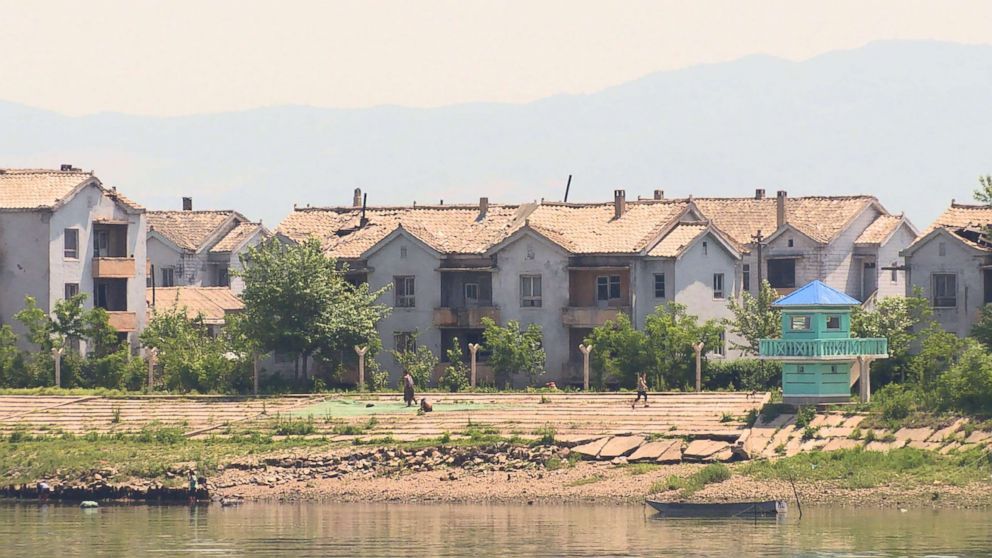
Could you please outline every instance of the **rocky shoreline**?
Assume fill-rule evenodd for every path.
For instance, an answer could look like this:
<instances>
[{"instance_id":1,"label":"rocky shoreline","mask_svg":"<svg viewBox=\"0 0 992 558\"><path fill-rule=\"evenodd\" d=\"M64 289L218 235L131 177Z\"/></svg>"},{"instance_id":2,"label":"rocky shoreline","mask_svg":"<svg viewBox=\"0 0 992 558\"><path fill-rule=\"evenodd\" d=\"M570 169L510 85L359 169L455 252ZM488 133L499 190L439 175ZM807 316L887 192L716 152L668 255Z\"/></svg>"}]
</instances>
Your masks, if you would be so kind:
<instances>
[{"instance_id":1,"label":"rocky shoreline","mask_svg":"<svg viewBox=\"0 0 992 558\"><path fill-rule=\"evenodd\" d=\"M638 449L629 447L622 456L602 455L607 442L592 457L576 448L557 444L530 446L497 442L473 446L440 445L416 449L353 446L328 450L293 451L282 454L244 458L224 465L197 494L197 500L229 504L243 501L396 502L440 502L549 503L586 502L622 504L641 503L647 495L666 501L684 500L683 495L664 486L670 476L688 477L705 464L667 461L659 457L648 460L649 465L630 464ZM987 481L970 486L904 484L851 490L831 481L797 481L796 488L803 503L879 507L982 507L992 505L992 492ZM102 469L75 479L45 479L52 487L51 499L65 501L96 500L105 501L183 503L188 501L188 491L180 486L168 486L156 480L133 480L117 483L108 481L115 471ZM729 480L708 486L690 496L687 500L706 502L777 499L794 500L793 488L788 482L761 480L735 473ZM30 499L38 497L34 484L0 487L0 497ZM178 467L167 473L177 485L188 469ZM681 439L659 440L663 445L682 444ZM625 446L633 446L631 440L621 440ZM733 452L719 456L733 458Z\"/></svg>"}]
</instances>

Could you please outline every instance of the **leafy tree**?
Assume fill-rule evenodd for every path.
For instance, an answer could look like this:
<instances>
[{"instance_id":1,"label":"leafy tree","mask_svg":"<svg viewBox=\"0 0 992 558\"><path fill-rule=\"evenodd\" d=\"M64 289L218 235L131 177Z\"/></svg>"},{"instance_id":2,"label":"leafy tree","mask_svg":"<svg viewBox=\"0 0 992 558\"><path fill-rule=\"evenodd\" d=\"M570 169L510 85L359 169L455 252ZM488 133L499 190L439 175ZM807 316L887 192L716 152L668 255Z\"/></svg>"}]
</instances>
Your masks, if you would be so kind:
<instances>
[{"instance_id":1,"label":"leafy tree","mask_svg":"<svg viewBox=\"0 0 992 558\"><path fill-rule=\"evenodd\" d=\"M428 388L433 372L439 361L438 357L426 345L420 345L414 350L394 350L393 355L397 362L401 365L403 369L409 371L414 380L416 386L420 389L424 389Z\"/></svg>"},{"instance_id":2,"label":"leafy tree","mask_svg":"<svg viewBox=\"0 0 992 558\"><path fill-rule=\"evenodd\" d=\"M490 363L493 367L497 385L508 385L513 374L522 373L527 375L529 384L533 385L537 377L544 372L546 357L542 344L543 335L540 326L531 323L522 332L519 322L512 320L502 327L498 325L490 318L483 318L482 323L484 329L483 336L485 345L491 354Z\"/></svg>"},{"instance_id":3,"label":"leafy tree","mask_svg":"<svg viewBox=\"0 0 992 558\"><path fill-rule=\"evenodd\" d=\"M648 351L647 338L644 334L633 327L629 317L622 313L614 320L608 321L604 325L594 328L584 342L594 347L590 354L591 380L595 388L602 389L605 382L615 379L620 381L625 387L632 388L636 386L636 375L642 372L648 372L654 363L652 356Z\"/></svg>"},{"instance_id":4,"label":"leafy tree","mask_svg":"<svg viewBox=\"0 0 992 558\"><path fill-rule=\"evenodd\" d=\"M695 356L692 345L700 341L704 343L704 351L719 346L723 327L713 319L699 325L697 316L687 314L685 304L671 303L659 307L646 318L645 332L648 350L654 361L655 385L657 389L667 386L685 389L695 385Z\"/></svg>"},{"instance_id":5,"label":"leafy tree","mask_svg":"<svg viewBox=\"0 0 992 558\"><path fill-rule=\"evenodd\" d=\"M973 191L973 196L976 201L988 205L992 205L992 176L988 175L983 176L979 176L979 181L980 187Z\"/></svg>"},{"instance_id":6,"label":"leafy tree","mask_svg":"<svg viewBox=\"0 0 992 558\"><path fill-rule=\"evenodd\" d=\"M139 337L143 345L157 350L157 358L161 371L161 379L168 390L204 392L228 391L236 387L244 387L249 383L250 367L239 366L239 360L230 354L224 336L212 337L200 317L189 319L183 309L171 309L156 313Z\"/></svg>"},{"instance_id":7,"label":"leafy tree","mask_svg":"<svg viewBox=\"0 0 992 558\"><path fill-rule=\"evenodd\" d=\"M914 332L917 327L929 321L932 315L929 303L922 295L918 288L911 297L888 297L879 301L874 310L867 310L856 306L851 312L851 332L856 337L865 337L886 338L888 342L888 350L889 358L872 364L873 368L879 376L879 383L887 383L897 376L904 378L909 367L911 347L917 336Z\"/></svg>"},{"instance_id":8,"label":"leafy tree","mask_svg":"<svg viewBox=\"0 0 992 558\"><path fill-rule=\"evenodd\" d=\"M978 319L973 326L970 332L969 336L982 344L987 350L992 349L992 304L985 304L982 308Z\"/></svg>"},{"instance_id":9,"label":"leafy tree","mask_svg":"<svg viewBox=\"0 0 992 558\"><path fill-rule=\"evenodd\" d=\"M969 344L976 344L974 340L962 339L952 333L945 331L936 323L932 323L919 334L920 344L920 351L910 359L908 367L911 379L927 392L934 386L941 375L956 363L961 354L968 348Z\"/></svg>"},{"instance_id":10,"label":"leafy tree","mask_svg":"<svg viewBox=\"0 0 992 558\"><path fill-rule=\"evenodd\" d=\"M734 319L724 321L729 326L731 331L744 339L746 344L731 342L732 347L742 351L747 354L757 355L759 351L759 340L765 338L775 338L779 337L781 325L780 321L781 311L772 306L779 296L766 279L760 285L757 296L751 295L748 291L742 294L740 302L731 297L727 305L734 315Z\"/></svg>"},{"instance_id":11,"label":"leafy tree","mask_svg":"<svg viewBox=\"0 0 992 558\"><path fill-rule=\"evenodd\" d=\"M83 305L87 296L84 292L66 299L57 301L51 316L38 306L35 299L29 296L25 298L25 307L14 315L15 319L21 322L27 330L27 337L30 342L39 346L45 353L54 348L66 348L71 341L85 340L90 343L89 351L101 357L115 352L118 348L116 332L109 324L109 317L104 309L97 307L86 309Z\"/></svg>"},{"instance_id":12,"label":"leafy tree","mask_svg":"<svg viewBox=\"0 0 992 558\"><path fill-rule=\"evenodd\" d=\"M937 380L936 385L940 409L956 411L986 416L992 415L992 356L979 344L970 342L957 361Z\"/></svg>"},{"instance_id":13,"label":"leafy tree","mask_svg":"<svg viewBox=\"0 0 992 558\"><path fill-rule=\"evenodd\" d=\"M448 365L443 372L438 381L440 387L447 389L451 392L455 392L468 388L470 383L468 366L463 361L464 356L458 338L452 338L452 346L445 352L448 360Z\"/></svg>"},{"instance_id":14,"label":"leafy tree","mask_svg":"<svg viewBox=\"0 0 992 558\"><path fill-rule=\"evenodd\" d=\"M375 324L389 312L388 308L374 302L387 289L371 292L367 284L354 286L346 281L334 258L325 255L319 241L312 238L300 244L286 245L276 238L252 248L242 257L245 267L239 274L246 285L241 296L245 304L242 327L247 336L256 340L263 350L287 353L302 357L304 378L308 377L308 360L317 353L326 360L340 359L357 344L370 344L369 358L381 347Z\"/></svg>"}]
</instances>

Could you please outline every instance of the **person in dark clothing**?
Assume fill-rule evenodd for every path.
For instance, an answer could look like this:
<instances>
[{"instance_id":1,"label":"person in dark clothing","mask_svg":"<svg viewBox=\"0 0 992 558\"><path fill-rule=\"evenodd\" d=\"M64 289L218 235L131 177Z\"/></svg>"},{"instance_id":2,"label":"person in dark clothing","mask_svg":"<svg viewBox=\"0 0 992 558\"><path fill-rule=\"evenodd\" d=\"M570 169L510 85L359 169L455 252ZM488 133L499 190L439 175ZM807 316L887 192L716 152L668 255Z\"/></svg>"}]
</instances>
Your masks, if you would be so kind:
<instances>
[{"instance_id":1,"label":"person in dark clothing","mask_svg":"<svg viewBox=\"0 0 992 558\"><path fill-rule=\"evenodd\" d=\"M402 378L403 384L404 401L408 407L415 405L418 401L415 399L414 384L414 380L410 372L405 370Z\"/></svg>"},{"instance_id":2,"label":"person in dark clothing","mask_svg":"<svg viewBox=\"0 0 992 558\"><path fill-rule=\"evenodd\" d=\"M637 396L635 400L632 404L632 410L635 406L641 399L643 396L644 402L644 406L647 407L647 386L646 373L642 373L637 376Z\"/></svg>"}]
</instances>

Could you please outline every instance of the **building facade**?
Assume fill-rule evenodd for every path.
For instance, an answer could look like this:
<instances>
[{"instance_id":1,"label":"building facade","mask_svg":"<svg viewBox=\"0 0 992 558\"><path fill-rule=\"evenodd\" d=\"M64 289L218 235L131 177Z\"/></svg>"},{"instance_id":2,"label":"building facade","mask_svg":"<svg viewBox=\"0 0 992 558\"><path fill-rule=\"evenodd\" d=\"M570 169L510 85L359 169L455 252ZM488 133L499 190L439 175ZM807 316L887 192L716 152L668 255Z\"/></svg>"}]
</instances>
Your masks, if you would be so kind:
<instances>
[{"instance_id":1,"label":"building facade","mask_svg":"<svg viewBox=\"0 0 992 558\"><path fill-rule=\"evenodd\" d=\"M244 284L234 273L242 268L241 255L270 236L269 232L260 222L252 222L236 211L193 211L191 198L184 198L182 211L148 211L148 255L153 275L148 287L196 286L201 287L230 287L235 294L241 293Z\"/></svg>"},{"instance_id":2,"label":"building facade","mask_svg":"<svg viewBox=\"0 0 992 558\"><path fill-rule=\"evenodd\" d=\"M34 297L39 307L50 313L58 301L79 293L86 293L86 307L98 306L107 310L113 327L136 348L137 334L144 326L146 319L145 296L146 270L146 211L113 189L105 187L97 176L63 164L60 170L0 169L0 321L24 332L13 316L23 308L26 296Z\"/></svg>"},{"instance_id":3,"label":"building facade","mask_svg":"<svg viewBox=\"0 0 992 558\"><path fill-rule=\"evenodd\" d=\"M482 318L541 325L547 357L547 378L567 383L581 378L581 356L578 346L594 328L625 313L639 329L658 306L677 301L702 320L730 318L728 301L746 291L756 292L761 277L768 278L783 294L810 280L818 279L861 300L882 292L880 263L895 257L896 289L886 283L885 292L902 294L904 277L898 254L915 236L915 229L902 217L890 215L870 196L789 198L785 192L768 199L760 189L753 198L702 198L666 199L659 190L649 199L627 200L625 191L617 190L611 203L536 203L498 206L481 197L478 205L365 207L358 191L350 207L298 208L279 226L278 234L297 242L313 237L321 241L327 253L348 264L350 281L368 282L373 289L392 286L380 301L394 309L378 326L385 350L378 356L380 364L397 375L399 371L390 351L423 343L441 357L456 338L464 346L482 341ZM721 347L707 348L711 357L736 356L727 338Z\"/></svg>"}]
</instances>

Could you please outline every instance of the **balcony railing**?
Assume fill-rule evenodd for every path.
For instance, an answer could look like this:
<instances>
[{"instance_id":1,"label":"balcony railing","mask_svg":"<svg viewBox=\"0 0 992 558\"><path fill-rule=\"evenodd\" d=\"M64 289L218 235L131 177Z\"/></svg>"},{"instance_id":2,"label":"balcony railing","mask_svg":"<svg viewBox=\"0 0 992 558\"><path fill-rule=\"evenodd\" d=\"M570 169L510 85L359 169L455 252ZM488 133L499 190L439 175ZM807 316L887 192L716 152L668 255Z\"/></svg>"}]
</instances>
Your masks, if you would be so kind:
<instances>
[{"instance_id":1,"label":"balcony railing","mask_svg":"<svg viewBox=\"0 0 992 558\"><path fill-rule=\"evenodd\" d=\"M887 356L887 338L848 338L841 339L790 340L782 339L760 339L759 344L759 353L762 357L777 358L816 357Z\"/></svg>"},{"instance_id":2,"label":"balcony railing","mask_svg":"<svg viewBox=\"0 0 992 558\"><path fill-rule=\"evenodd\" d=\"M630 307L608 307L604 308L596 307L579 307L571 306L562 308L562 324L567 327L597 327L605 324L607 321L614 320L622 313L629 316L631 311Z\"/></svg>"},{"instance_id":3,"label":"balcony railing","mask_svg":"<svg viewBox=\"0 0 992 558\"><path fill-rule=\"evenodd\" d=\"M137 324L136 313L124 311L107 311L108 317L109 325L120 332L132 332L137 330Z\"/></svg>"},{"instance_id":4,"label":"balcony railing","mask_svg":"<svg viewBox=\"0 0 992 558\"><path fill-rule=\"evenodd\" d=\"M92 276L95 278L133 278L136 273L136 267L134 258L118 257L95 257L92 263Z\"/></svg>"},{"instance_id":5,"label":"balcony railing","mask_svg":"<svg viewBox=\"0 0 992 558\"><path fill-rule=\"evenodd\" d=\"M435 308L433 318L434 325L437 327L457 327L478 328L482 327L482 319L487 317L499 323L499 311L498 307L492 306L480 306L478 307L463 307L459 308L449 307L445 307Z\"/></svg>"}]
</instances>

